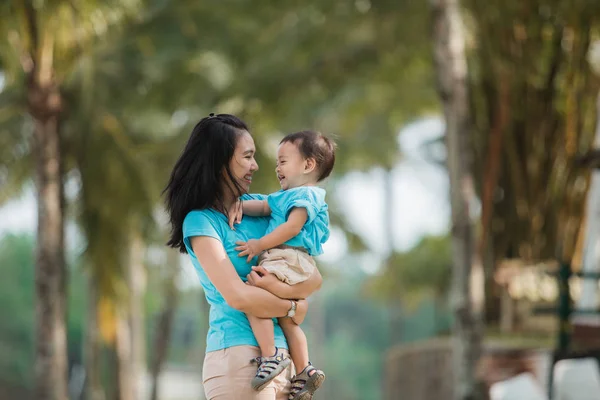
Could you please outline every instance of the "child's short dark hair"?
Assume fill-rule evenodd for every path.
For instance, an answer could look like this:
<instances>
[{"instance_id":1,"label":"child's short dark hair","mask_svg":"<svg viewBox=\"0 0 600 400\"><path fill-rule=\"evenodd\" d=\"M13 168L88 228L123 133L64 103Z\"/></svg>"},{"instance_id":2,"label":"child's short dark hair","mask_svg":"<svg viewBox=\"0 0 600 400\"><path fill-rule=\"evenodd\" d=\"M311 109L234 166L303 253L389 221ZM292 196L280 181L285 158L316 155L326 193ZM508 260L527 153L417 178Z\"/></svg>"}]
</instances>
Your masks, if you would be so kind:
<instances>
[{"instance_id":1,"label":"child's short dark hair","mask_svg":"<svg viewBox=\"0 0 600 400\"><path fill-rule=\"evenodd\" d=\"M335 162L335 153L336 145L333 140L323 135L319 132L307 130L294 133L287 135L281 140L280 144L289 142L297 145L300 152L304 158L314 158L316 162L319 175L318 180L319 182L327 178L333 169Z\"/></svg>"}]
</instances>

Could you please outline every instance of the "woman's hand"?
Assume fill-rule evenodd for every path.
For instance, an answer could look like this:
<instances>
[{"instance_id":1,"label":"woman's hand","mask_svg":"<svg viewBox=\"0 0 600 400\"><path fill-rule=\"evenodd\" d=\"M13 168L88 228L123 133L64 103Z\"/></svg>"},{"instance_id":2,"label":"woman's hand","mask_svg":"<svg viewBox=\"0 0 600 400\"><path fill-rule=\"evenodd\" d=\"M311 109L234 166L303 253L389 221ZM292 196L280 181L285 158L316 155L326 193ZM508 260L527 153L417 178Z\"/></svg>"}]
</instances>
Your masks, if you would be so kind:
<instances>
[{"instance_id":1,"label":"woman's hand","mask_svg":"<svg viewBox=\"0 0 600 400\"><path fill-rule=\"evenodd\" d=\"M282 286L290 286L282 282L273 274L267 271L264 267L260 266L254 266L251 273L247 275L247 280L248 284L258 287L277 295L277 291L281 291Z\"/></svg>"},{"instance_id":2,"label":"woman's hand","mask_svg":"<svg viewBox=\"0 0 600 400\"><path fill-rule=\"evenodd\" d=\"M250 274L247 275L248 283L254 286L259 287L283 299L305 299L320 288L322 280L322 278L317 269L308 280L294 285L289 285L281 281L273 274L269 272L262 266L254 266Z\"/></svg>"},{"instance_id":3,"label":"woman's hand","mask_svg":"<svg viewBox=\"0 0 600 400\"><path fill-rule=\"evenodd\" d=\"M291 318L293 322L297 325L301 325L304 320L306 316L308 309L308 302L305 300L298 300L297 302L297 306L295 316Z\"/></svg>"}]
</instances>

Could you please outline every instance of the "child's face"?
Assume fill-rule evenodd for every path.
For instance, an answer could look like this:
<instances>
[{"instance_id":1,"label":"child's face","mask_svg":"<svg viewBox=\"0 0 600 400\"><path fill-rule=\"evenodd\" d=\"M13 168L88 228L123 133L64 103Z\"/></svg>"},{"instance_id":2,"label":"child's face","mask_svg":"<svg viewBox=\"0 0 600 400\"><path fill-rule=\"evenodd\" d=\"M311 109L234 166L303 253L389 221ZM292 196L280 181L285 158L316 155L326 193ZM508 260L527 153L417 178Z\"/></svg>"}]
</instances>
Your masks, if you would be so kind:
<instances>
[{"instance_id":1,"label":"child's face","mask_svg":"<svg viewBox=\"0 0 600 400\"><path fill-rule=\"evenodd\" d=\"M311 166L312 160L307 160L303 158L296 144L289 142L285 142L279 146L277 154L277 163L276 172L282 189L285 190L305 185L309 183L312 170Z\"/></svg>"}]
</instances>

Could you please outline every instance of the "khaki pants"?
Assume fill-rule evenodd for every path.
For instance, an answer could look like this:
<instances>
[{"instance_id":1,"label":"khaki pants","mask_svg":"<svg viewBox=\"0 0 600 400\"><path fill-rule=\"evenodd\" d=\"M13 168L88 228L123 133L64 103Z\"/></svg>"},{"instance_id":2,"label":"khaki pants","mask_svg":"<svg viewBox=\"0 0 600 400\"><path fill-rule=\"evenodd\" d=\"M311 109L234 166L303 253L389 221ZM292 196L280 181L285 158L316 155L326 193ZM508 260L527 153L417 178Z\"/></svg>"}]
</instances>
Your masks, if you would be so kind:
<instances>
[{"instance_id":1,"label":"khaki pants","mask_svg":"<svg viewBox=\"0 0 600 400\"><path fill-rule=\"evenodd\" d=\"M291 385L290 381L295 373L293 364L287 368L259 393L251 387L251 380L257 372L257 365L249 363L252 359L261 355L258 347L250 346L235 346L230 348L206 353L203 369L203 383L205 394L207 400L287 400ZM282 349L287 356L287 351Z\"/></svg>"},{"instance_id":2,"label":"khaki pants","mask_svg":"<svg viewBox=\"0 0 600 400\"><path fill-rule=\"evenodd\" d=\"M313 258L306 252L292 248L275 248L264 251L259 257L258 264L263 267L268 271L272 273L280 280L290 285L294 285L308 279L313 273L316 268L316 264Z\"/></svg>"}]
</instances>

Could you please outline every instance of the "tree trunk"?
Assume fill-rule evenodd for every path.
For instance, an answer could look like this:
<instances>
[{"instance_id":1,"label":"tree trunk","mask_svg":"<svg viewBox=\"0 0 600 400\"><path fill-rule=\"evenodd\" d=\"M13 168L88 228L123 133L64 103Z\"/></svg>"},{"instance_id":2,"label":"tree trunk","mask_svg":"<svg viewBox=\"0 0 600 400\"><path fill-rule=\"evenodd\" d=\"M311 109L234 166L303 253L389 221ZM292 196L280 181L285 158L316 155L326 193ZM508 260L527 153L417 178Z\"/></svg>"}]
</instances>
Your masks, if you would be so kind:
<instances>
[{"instance_id":1,"label":"tree trunk","mask_svg":"<svg viewBox=\"0 0 600 400\"><path fill-rule=\"evenodd\" d=\"M88 275L88 307L86 329L85 347L84 352L86 369L86 400L105 400L105 393L101 382L100 367L101 344L98 320L98 287L91 271Z\"/></svg>"},{"instance_id":2,"label":"tree trunk","mask_svg":"<svg viewBox=\"0 0 600 400\"><path fill-rule=\"evenodd\" d=\"M131 379L133 380L135 400L142 400L143 392L143 383L145 378L146 368L146 363L144 313L144 298L146 283L146 274L144 262L144 243L138 235L133 235L130 247L127 281L128 279L129 294L128 298L129 304L129 321L131 329L131 359L133 375Z\"/></svg>"},{"instance_id":3,"label":"tree trunk","mask_svg":"<svg viewBox=\"0 0 600 400\"><path fill-rule=\"evenodd\" d=\"M151 377L152 381L151 400L157 400L159 391L159 378L164 362L167 357L173 321L177 305L179 292L176 285L176 280L179 270L179 253L174 250L169 249L167 255L167 267L170 273L166 282L164 306L159 318L155 334L154 347L154 355L150 369Z\"/></svg>"},{"instance_id":4,"label":"tree trunk","mask_svg":"<svg viewBox=\"0 0 600 400\"><path fill-rule=\"evenodd\" d=\"M458 0L430 0L432 11L434 58L437 75L439 93L442 101L446 123L447 158L450 181L450 192L452 219L453 275L451 293L451 304L455 318L454 327L454 389L453 400L472 400L481 398L475 376L475 369L481 350L481 333L480 316L471 303L471 276L474 252L473 230L469 207L474 198L474 191L471 167L473 151L470 147L469 116L467 82L467 66L464 47L463 29Z\"/></svg>"},{"instance_id":5,"label":"tree trunk","mask_svg":"<svg viewBox=\"0 0 600 400\"><path fill-rule=\"evenodd\" d=\"M582 270L584 272L600 272L600 169L594 169L591 173L591 179L587 202L586 215L586 220L585 245ZM598 297L598 281L590 279L584 279L582 282L582 289L581 296L577 302L577 309L592 309L597 307ZM600 326L600 317L595 315L580 315L574 317L574 324L585 325ZM600 148L600 93L597 99L598 118L595 135L594 148Z\"/></svg>"},{"instance_id":6,"label":"tree trunk","mask_svg":"<svg viewBox=\"0 0 600 400\"><path fill-rule=\"evenodd\" d=\"M21 58L21 62L26 79L28 112L34 121L33 150L35 156L38 215L35 286L36 308L35 397L38 400L66 400L68 396L68 372L66 326L66 273L64 257L64 199L62 177L62 159L59 126L63 108L63 98L54 76L54 39L52 34L40 34L37 11L32 1L21 3L24 27L29 40Z\"/></svg>"},{"instance_id":7,"label":"tree trunk","mask_svg":"<svg viewBox=\"0 0 600 400\"><path fill-rule=\"evenodd\" d=\"M128 315L124 307L119 307L117 319L117 328L115 340L116 372L116 376L117 380L116 385L117 400L135 400L134 374L132 360L132 353L131 332Z\"/></svg>"},{"instance_id":8,"label":"tree trunk","mask_svg":"<svg viewBox=\"0 0 600 400\"><path fill-rule=\"evenodd\" d=\"M324 292L316 292L310 298L310 302L309 306L311 311L310 316L310 321L311 341L309 344L309 352L311 355L311 360L317 368L326 370L328 367L327 362L328 358L327 349L326 314ZM335 398L332 392L332 386L326 386L314 396L314 400ZM298 374L300 371L296 371Z\"/></svg>"},{"instance_id":9,"label":"tree trunk","mask_svg":"<svg viewBox=\"0 0 600 400\"><path fill-rule=\"evenodd\" d=\"M386 245L387 256L385 261L388 270L392 268L391 264L395 250L395 242L394 219L395 214L394 193L394 179L393 166L388 166L384 171L383 185L384 193L384 208L385 212L383 221L384 231L384 236L387 242ZM388 306L390 311L389 316L390 345L394 345L400 343L402 339L402 305L400 300L398 299L389 302Z\"/></svg>"},{"instance_id":10,"label":"tree trunk","mask_svg":"<svg viewBox=\"0 0 600 400\"><path fill-rule=\"evenodd\" d=\"M59 127L62 100L59 90L52 82L42 84L29 76L28 95L29 111L35 122L33 144L35 154L38 215L35 286L36 294L36 331L35 398L39 400L66 400L68 396L67 381L68 373L66 329L66 271L64 257L64 205L62 175L62 163Z\"/></svg>"},{"instance_id":11,"label":"tree trunk","mask_svg":"<svg viewBox=\"0 0 600 400\"><path fill-rule=\"evenodd\" d=\"M201 339L201 344L202 354L205 354L207 343L207 337L210 323L209 319L210 311L210 305L207 300L203 291L200 295L200 311L202 318L201 328L199 332L199 335ZM203 371L203 361L204 357L202 357L200 372L200 377L202 377ZM205 394L203 390L201 400L205 399Z\"/></svg>"}]
</instances>

